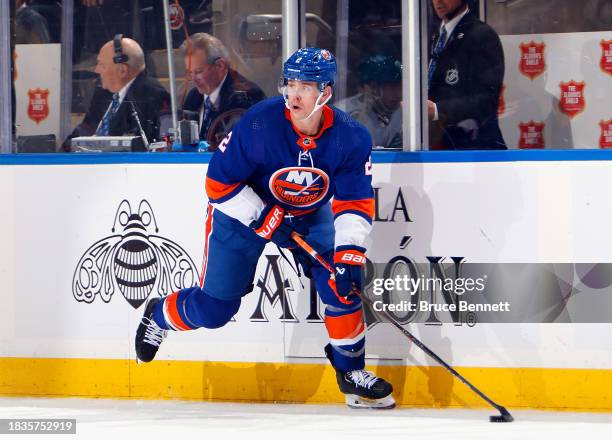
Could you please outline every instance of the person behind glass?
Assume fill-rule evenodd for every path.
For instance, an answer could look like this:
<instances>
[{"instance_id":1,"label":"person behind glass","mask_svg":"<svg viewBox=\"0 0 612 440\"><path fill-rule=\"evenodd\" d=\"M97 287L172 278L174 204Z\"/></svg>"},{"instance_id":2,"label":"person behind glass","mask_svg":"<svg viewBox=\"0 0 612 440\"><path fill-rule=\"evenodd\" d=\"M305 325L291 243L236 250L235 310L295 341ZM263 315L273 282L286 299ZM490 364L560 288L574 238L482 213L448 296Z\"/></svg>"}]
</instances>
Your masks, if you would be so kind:
<instances>
[{"instance_id":1,"label":"person behind glass","mask_svg":"<svg viewBox=\"0 0 612 440\"><path fill-rule=\"evenodd\" d=\"M499 127L497 113L504 72L504 54L500 39L494 30L471 13L466 0L432 0L433 10L442 21L439 30L432 38L428 71L428 115L430 122L430 144L432 149L507 149Z\"/></svg>"},{"instance_id":2,"label":"person behind glass","mask_svg":"<svg viewBox=\"0 0 612 440\"><path fill-rule=\"evenodd\" d=\"M90 106L83 120L66 139L63 145L64 150L70 151L70 139L79 136L107 136L140 135L140 127L132 112L137 111L139 121L149 142L159 138L159 120L161 115L170 111L170 95L157 80L147 75L144 54L139 44L135 41L118 34L114 39L103 45L99 52L95 71L99 76L99 85L94 92Z\"/></svg>"},{"instance_id":3,"label":"person behind glass","mask_svg":"<svg viewBox=\"0 0 612 440\"><path fill-rule=\"evenodd\" d=\"M196 33L180 47L185 55L184 62L191 81L196 86L190 90L183 105L183 112L191 119L197 119L200 139L207 140L207 134L213 120L220 115L232 109L247 109L256 103L264 99L265 95L259 86L247 79L236 71L230 68L230 59L228 50L218 38L206 33Z\"/></svg>"},{"instance_id":4,"label":"person behind glass","mask_svg":"<svg viewBox=\"0 0 612 440\"><path fill-rule=\"evenodd\" d=\"M16 44L47 44L52 42L50 34L48 21L34 8L24 0L15 0L15 6L16 10L15 15L15 34Z\"/></svg>"},{"instance_id":5,"label":"person behind glass","mask_svg":"<svg viewBox=\"0 0 612 440\"><path fill-rule=\"evenodd\" d=\"M359 76L361 84L361 92L339 103L338 107L344 110L352 117L365 125L373 138L374 146L383 146L389 148L398 148L402 146L402 113L401 109L402 93L402 86L401 81L402 67L400 61L392 55L384 54L372 54L363 58L359 65Z\"/></svg>"}]
</instances>

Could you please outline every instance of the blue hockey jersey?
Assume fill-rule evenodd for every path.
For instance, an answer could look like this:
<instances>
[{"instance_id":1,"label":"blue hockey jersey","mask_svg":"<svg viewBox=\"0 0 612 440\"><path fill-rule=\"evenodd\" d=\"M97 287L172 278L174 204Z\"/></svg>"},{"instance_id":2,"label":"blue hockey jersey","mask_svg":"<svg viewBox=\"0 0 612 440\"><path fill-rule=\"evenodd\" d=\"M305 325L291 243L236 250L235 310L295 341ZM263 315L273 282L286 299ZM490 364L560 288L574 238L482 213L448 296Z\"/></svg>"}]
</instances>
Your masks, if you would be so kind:
<instances>
[{"instance_id":1,"label":"blue hockey jersey","mask_svg":"<svg viewBox=\"0 0 612 440\"><path fill-rule=\"evenodd\" d=\"M341 110L327 106L323 106L323 125L317 135L309 136L302 134L292 123L282 97L274 97L261 102L249 109L220 145L209 164L206 182L206 190L209 200L218 209L248 226L257 219L266 204L278 204L293 215L307 215L332 200L332 209L335 216L336 246L351 244L362 246L370 231L374 210L374 201L371 183L371 153L372 139L366 128Z\"/></svg>"}]
</instances>

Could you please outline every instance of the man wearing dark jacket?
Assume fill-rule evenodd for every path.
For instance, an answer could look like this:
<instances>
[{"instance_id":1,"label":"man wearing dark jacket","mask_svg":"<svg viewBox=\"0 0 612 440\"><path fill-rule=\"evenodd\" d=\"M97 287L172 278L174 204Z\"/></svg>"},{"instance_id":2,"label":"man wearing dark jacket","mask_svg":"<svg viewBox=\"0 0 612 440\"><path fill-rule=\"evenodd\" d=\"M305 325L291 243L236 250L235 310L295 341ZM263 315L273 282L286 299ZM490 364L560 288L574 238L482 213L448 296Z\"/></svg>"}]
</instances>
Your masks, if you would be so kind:
<instances>
[{"instance_id":1,"label":"man wearing dark jacket","mask_svg":"<svg viewBox=\"0 0 612 440\"><path fill-rule=\"evenodd\" d=\"M431 0L436 14L442 21L439 31L434 34L431 42L430 59L428 71L428 114L430 122L430 144L432 149L507 149L499 127L497 113L501 89L505 70L503 49L499 37L491 27L481 21L469 11L467 0Z\"/></svg>"},{"instance_id":2,"label":"man wearing dark jacket","mask_svg":"<svg viewBox=\"0 0 612 440\"><path fill-rule=\"evenodd\" d=\"M100 84L96 88L88 111L83 120L66 139L63 145L65 151L70 151L70 139L79 136L105 136L140 135L140 129L133 113L136 112L148 142L159 138L160 115L170 112L170 95L157 80L148 76L145 69L144 53L136 41L116 35L114 40L107 42L100 50L95 71L100 77Z\"/></svg>"},{"instance_id":3,"label":"man wearing dark jacket","mask_svg":"<svg viewBox=\"0 0 612 440\"><path fill-rule=\"evenodd\" d=\"M206 33L196 33L190 37L190 41L183 44L182 48L185 54L185 66L195 87L191 89L185 100L183 107L189 117L198 121L200 139L206 140L211 138L208 132L216 118L234 109L247 109L254 104L264 99L265 95L259 86L245 78L236 71L230 68L230 59L228 50L218 38Z\"/></svg>"}]
</instances>

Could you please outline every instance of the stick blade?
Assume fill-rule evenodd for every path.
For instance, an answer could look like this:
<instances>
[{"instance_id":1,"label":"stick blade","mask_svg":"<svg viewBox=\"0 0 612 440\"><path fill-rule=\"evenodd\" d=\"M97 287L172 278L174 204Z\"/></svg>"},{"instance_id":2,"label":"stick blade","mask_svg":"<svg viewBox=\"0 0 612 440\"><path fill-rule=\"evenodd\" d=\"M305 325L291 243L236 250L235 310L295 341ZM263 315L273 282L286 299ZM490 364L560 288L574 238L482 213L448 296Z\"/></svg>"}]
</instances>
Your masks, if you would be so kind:
<instances>
[{"instance_id":1,"label":"stick blade","mask_svg":"<svg viewBox=\"0 0 612 440\"><path fill-rule=\"evenodd\" d=\"M499 407L498 410L500 411L500 415L493 415L489 417L490 422L495 423L509 423L514 421L514 419L512 415L503 407Z\"/></svg>"}]
</instances>

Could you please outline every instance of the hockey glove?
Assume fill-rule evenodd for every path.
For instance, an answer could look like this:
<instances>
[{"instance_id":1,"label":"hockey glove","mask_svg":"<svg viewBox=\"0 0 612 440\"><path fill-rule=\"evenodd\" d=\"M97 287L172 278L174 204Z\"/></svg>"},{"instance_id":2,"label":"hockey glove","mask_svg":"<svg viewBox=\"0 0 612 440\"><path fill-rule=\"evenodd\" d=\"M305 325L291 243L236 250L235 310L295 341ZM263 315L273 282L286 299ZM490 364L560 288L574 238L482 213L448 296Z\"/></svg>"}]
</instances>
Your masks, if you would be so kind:
<instances>
[{"instance_id":1,"label":"hockey glove","mask_svg":"<svg viewBox=\"0 0 612 440\"><path fill-rule=\"evenodd\" d=\"M346 245L337 247L334 256L334 269L335 281L337 292L340 296L346 297L351 294L354 288L360 291L362 290L363 266L366 262L365 249L361 247L350 245Z\"/></svg>"},{"instance_id":2,"label":"hockey glove","mask_svg":"<svg viewBox=\"0 0 612 440\"><path fill-rule=\"evenodd\" d=\"M285 216L285 212L283 208L277 205L267 205L257 220L251 223L250 227L254 230L256 234L265 239L273 242L280 247L285 248L293 248L297 245L291 237L291 233L295 231L302 235L306 235L308 229L302 219L291 216Z\"/></svg>"}]
</instances>

